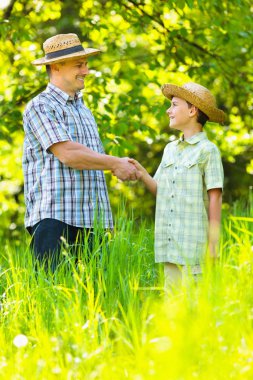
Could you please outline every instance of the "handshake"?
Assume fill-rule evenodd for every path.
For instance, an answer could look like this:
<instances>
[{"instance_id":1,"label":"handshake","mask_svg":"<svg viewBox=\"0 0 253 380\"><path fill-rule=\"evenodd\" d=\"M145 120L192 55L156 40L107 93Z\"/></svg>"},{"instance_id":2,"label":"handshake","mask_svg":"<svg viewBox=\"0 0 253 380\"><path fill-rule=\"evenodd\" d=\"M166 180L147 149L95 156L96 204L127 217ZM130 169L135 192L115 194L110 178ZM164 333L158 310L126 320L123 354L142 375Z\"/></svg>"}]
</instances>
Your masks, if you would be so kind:
<instances>
[{"instance_id":1,"label":"handshake","mask_svg":"<svg viewBox=\"0 0 253 380\"><path fill-rule=\"evenodd\" d=\"M123 181L133 181L142 179L143 175L145 175L145 173L147 173L145 168L137 161L131 158L125 157L123 158L118 158L117 162L114 168L111 170L113 175L114 175L119 179Z\"/></svg>"}]
</instances>

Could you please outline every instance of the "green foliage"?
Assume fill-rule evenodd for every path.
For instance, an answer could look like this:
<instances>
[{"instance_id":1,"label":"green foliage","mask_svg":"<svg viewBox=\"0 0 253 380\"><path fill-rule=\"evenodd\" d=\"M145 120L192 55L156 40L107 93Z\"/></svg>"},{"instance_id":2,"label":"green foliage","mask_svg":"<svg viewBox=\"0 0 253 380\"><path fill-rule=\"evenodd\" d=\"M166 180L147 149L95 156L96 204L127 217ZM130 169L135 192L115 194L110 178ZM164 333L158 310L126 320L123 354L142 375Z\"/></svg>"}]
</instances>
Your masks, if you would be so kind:
<instances>
[{"instance_id":1,"label":"green foliage","mask_svg":"<svg viewBox=\"0 0 253 380\"><path fill-rule=\"evenodd\" d=\"M252 95L252 5L248 0L216 1L191 0L181 1L121 0L53 1L11 0L7 6L0 9L0 79L0 138L7 147L1 154L2 159L16 160L15 154L20 154L21 139L23 135L21 115L25 105L30 99L45 88L47 80L45 69L32 66L30 61L43 55L42 44L45 39L56 33L77 32L86 45L100 48L103 53L90 59L91 76L87 78L84 99L95 115L107 152L112 154L134 156L153 174L156 170L165 144L177 135L168 129L168 120L165 112L169 102L161 95L160 86L167 82L182 83L193 80L209 87L217 98L218 105L225 110L228 116L225 126L210 124L206 128L210 138L219 146L223 157L226 178L225 199L247 195L252 173L252 110L253 104ZM15 208L19 208L15 198L20 202L20 193L22 189L22 179L18 174L18 182L15 174L20 171L20 158L11 173L8 167L1 169L1 180L13 187L17 183L17 192L7 195L6 188L2 194L3 203L0 207L0 213L6 217L3 227L8 227L15 218ZM140 185L134 188L114 183L116 179L109 177L110 188L117 189L112 194L112 203L116 205L119 192L123 192L140 210L143 203L144 190ZM152 214L154 202L150 196L145 197L147 216ZM13 206L7 206L9 196Z\"/></svg>"}]
</instances>

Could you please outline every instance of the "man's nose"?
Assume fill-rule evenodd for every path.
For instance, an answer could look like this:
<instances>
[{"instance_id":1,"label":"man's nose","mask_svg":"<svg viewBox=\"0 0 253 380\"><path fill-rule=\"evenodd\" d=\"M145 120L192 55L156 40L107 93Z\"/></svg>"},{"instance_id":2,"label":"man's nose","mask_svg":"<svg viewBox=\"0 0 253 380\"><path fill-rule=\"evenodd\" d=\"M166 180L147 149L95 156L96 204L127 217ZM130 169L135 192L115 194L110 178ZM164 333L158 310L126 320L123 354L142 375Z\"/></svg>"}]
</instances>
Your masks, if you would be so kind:
<instances>
[{"instance_id":1,"label":"man's nose","mask_svg":"<svg viewBox=\"0 0 253 380\"><path fill-rule=\"evenodd\" d=\"M83 70L81 70L83 75L85 75L89 74L89 70L87 66L86 66L81 69Z\"/></svg>"},{"instance_id":2,"label":"man's nose","mask_svg":"<svg viewBox=\"0 0 253 380\"><path fill-rule=\"evenodd\" d=\"M169 115L171 111L171 107L167 109L166 112L168 115Z\"/></svg>"}]
</instances>

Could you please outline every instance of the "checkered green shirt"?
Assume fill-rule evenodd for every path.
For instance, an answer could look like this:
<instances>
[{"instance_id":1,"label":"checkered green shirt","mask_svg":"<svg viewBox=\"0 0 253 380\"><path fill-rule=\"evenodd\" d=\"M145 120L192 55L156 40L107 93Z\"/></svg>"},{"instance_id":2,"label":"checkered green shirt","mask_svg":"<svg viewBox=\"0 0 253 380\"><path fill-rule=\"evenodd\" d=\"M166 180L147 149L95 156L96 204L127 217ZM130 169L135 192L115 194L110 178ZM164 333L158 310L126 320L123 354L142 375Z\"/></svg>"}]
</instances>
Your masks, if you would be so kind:
<instances>
[{"instance_id":1,"label":"checkered green shirt","mask_svg":"<svg viewBox=\"0 0 253 380\"><path fill-rule=\"evenodd\" d=\"M161 163L154 177L157 182L157 194L155 228L155 258L156 262L168 262L183 265L197 266L200 265L206 250L208 229L208 195L207 190L215 188L223 188L223 169L220 154L218 148L211 142L208 139L205 132L201 132L186 140L181 138L168 144L165 148Z\"/></svg>"}]
</instances>

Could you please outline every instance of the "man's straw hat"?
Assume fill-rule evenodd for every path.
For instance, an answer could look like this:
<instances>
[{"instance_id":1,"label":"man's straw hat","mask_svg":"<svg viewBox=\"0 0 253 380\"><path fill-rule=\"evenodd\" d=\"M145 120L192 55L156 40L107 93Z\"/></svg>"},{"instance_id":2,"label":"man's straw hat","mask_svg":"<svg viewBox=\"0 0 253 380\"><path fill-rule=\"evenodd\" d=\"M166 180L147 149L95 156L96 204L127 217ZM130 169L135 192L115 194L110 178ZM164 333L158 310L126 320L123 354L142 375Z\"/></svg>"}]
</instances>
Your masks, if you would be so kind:
<instances>
[{"instance_id":1,"label":"man's straw hat","mask_svg":"<svg viewBox=\"0 0 253 380\"><path fill-rule=\"evenodd\" d=\"M43 44L43 48L45 53L45 57L36 60L31 63L37 65L47 65L75 58L82 57L86 57L98 54L101 50L90 48L83 48L79 39L77 35L72 33L67 34L59 34L52 37L46 40Z\"/></svg>"},{"instance_id":2,"label":"man's straw hat","mask_svg":"<svg viewBox=\"0 0 253 380\"><path fill-rule=\"evenodd\" d=\"M162 91L165 97L172 99L174 96L185 100L197 107L201 111L208 116L209 120L213 122L223 123L225 119L225 113L221 110L217 108L216 102L214 97L208 89L198 84L191 82L185 84L181 87L176 85L170 84L164 84L162 87Z\"/></svg>"}]
</instances>

